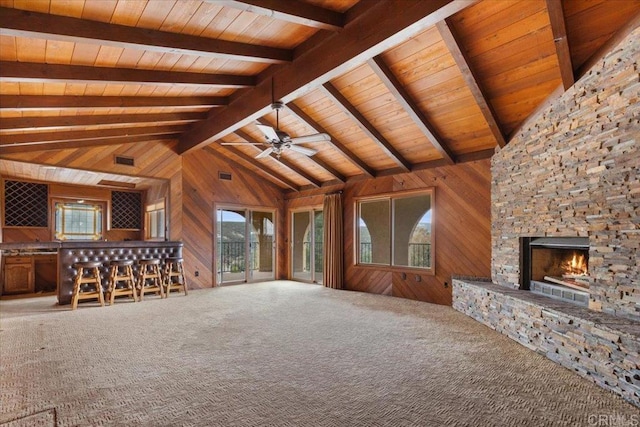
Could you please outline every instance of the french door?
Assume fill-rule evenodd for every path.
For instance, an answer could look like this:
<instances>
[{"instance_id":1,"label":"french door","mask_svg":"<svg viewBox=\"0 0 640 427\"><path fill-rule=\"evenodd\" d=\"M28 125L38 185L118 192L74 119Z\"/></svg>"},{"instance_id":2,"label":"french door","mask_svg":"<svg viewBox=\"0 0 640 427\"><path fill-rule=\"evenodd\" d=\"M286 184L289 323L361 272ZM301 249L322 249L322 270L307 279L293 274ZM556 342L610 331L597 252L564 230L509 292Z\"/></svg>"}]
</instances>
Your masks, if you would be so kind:
<instances>
[{"instance_id":1,"label":"french door","mask_svg":"<svg viewBox=\"0 0 640 427\"><path fill-rule=\"evenodd\" d=\"M255 281L273 280L275 276L275 212L237 208L217 208L216 213L216 255L217 283L222 284L239 283Z\"/></svg>"},{"instance_id":2,"label":"french door","mask_svg":"<svg viewBox=\"0 0 640 427\"><path fill-rule=\"evenodd\" d=\"M323 283L323 237L324 223L323 212L319 209L314 210L296 211L292 213L292 224L291 267L292 269L291 274L294 279L316 283Z\"/></svg>"}]
</instances>

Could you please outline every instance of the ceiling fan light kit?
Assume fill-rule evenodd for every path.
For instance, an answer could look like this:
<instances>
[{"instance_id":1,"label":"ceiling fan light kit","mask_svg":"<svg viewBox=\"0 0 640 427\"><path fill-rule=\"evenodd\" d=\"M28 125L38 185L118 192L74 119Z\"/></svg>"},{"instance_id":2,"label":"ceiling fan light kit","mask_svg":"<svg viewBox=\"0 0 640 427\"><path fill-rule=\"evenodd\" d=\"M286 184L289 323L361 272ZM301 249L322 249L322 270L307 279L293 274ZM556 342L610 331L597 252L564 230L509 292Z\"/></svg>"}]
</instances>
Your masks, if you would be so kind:
<instances>
[{"instance_id":1,"label":"ceiling fan light kit","mask_svg":"<svg viewBox=\"0 0 640 427\"><path fill-rule=\"evenodd\" d=\"M262 143L268 147L254 158L259 159L267 157L274 153L278 159L285 150L290 150L308 156L312 156L316 154L317 150L297 145L304 143L313 143L326 141L330 141L330 136L325 133L320 133L297 137L292 137L286 132L279 129L279 111L283 109L285 105L280 101L276 101L271 104L271 108L276 112L276 127L261 124L257 124L258 129L263 133L266 141ZM222 143L222 145L256 145L252 142L244 142L242 143Z\"/></svg>"}]
</instances>

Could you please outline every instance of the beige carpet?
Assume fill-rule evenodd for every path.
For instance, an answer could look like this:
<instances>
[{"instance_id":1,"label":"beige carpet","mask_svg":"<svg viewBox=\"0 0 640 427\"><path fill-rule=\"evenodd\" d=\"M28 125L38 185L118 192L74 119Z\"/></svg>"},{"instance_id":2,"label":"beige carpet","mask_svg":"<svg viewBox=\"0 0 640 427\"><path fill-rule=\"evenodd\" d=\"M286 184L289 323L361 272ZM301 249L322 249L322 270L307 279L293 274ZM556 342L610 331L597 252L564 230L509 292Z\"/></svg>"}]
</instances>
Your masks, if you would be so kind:
<instances>
[{"instance_id":1,"label":"beige carpet","mask_svg":"<svg viewBox=\"0 0 640 427\"><path fill-rule=\"evenodd\" d=\"M624 422L637 420L639 411L619 398L448 307L356 292L330 290L317 286L283 281L194 291L189 296L173 295L165 301L151 296L142 303L120 302L110 308L84 303L73 313L66 307L56 307L54 298L0 301L0 421L19 426L19 418L47 414L49 425L186 426L498 426L593 425L604 416Z\"/></svg>"}]
</instances>

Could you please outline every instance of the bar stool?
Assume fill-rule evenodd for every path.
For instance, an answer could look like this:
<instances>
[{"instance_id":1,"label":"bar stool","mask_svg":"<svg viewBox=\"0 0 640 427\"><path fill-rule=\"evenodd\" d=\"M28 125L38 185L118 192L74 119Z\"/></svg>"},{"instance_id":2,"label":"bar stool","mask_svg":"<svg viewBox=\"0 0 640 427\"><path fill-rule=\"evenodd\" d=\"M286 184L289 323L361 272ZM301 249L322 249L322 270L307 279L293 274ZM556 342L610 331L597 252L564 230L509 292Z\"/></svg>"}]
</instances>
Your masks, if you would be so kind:
<instances>
[{"instance_id":1,"label":"bar stool","mask_svg":"<svg viewBox=\"0 0 640 427\"><path fill-rule=\"evenodd\" d=\"M165 262L164 276L165 296L168 297L172 288L180 291L184 291L185 295L188 295L186 278L184 272L183 258L179 257L168 257ZM177 278L177 280L174 284L173 277Z\"/></svg>"},{"instance_id":2,"label":"bar stool","mask_svg":"<svg viewBox=\"0 0 640 427\"><path fill-rule=\"evenodd\" d=\"M139 300L142 302L145 292L160 292L161 298L165 298L165 295L162 282L162 277L160 267L160 259L140 259L138 262L140 269L138 273ZM151 279L151 284L147 284L147 279Z\"/></svg>"},{"instance_id":3,"label":"bar stool","mask_svg":"<svg viewBox=\"0 0 640 427\"><path fill-rule=\"evenodd\" d=\"M82 262L74 263L73 266L77 271L74 280L74 286L72 296L72 310L76 309L79 300L98 298L101 306L104 306L104 297L101 282L99 268L103 264L98 261L88 261L86 262ZM82 291L82 284L93 284L94 290Z\"/></svg>"},{"instance_id":4,"label":"bar stool","mask_svg":"<svg viewBox=\"0 0 640 427\"><path fill-rule=\"evenodd\" d=\"M133 260L114 260L110 262L108 289L110 305L113 305L116 296L121 295L127 295L132 297L135 303L137 300L137 295L135 287L135 280L132 267L133 263ZM118 288L117 286L119 282L124 282L125 286ZM123 271L120 270L122 267Z\"/></svg>"}]
</instances>

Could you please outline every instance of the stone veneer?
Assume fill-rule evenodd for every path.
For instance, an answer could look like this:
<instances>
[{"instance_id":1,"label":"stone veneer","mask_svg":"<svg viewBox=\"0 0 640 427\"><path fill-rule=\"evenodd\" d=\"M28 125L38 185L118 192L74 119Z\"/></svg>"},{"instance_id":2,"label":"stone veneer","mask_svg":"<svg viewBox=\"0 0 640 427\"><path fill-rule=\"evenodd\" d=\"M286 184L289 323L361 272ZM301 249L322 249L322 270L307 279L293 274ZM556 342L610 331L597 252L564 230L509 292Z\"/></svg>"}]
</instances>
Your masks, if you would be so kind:
<instances>
[{"instance_id":1,"label":"stone veneer","mask_svg":"<svg viewBox=\"0 0 640 427\"><path fill-rule=\"evenodd\" d=\"M512 289L490 283L461 279L453 279L453 308L465 314L556 362L603 387L617 393L634 405L640 407L640 322L620 318L535 294Z\"/></svg>"},{"instance_id":2,"label":"stone veneer","mask_svg":"<svg viewBox=\"0 0 640 427\"><path fill-rule=\"evenodd\" d=\"M536 116L529 119L518 133L492 158L492 279L496 284L519 289L519 238L525 236L587 236L590 242L589 263L591 301L589 307L612 314L636 319L640 318L640 68L640 28L636 28L632 33L558 99Z\"/></svg>"}]
</instances>

